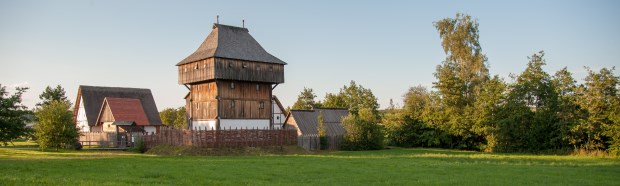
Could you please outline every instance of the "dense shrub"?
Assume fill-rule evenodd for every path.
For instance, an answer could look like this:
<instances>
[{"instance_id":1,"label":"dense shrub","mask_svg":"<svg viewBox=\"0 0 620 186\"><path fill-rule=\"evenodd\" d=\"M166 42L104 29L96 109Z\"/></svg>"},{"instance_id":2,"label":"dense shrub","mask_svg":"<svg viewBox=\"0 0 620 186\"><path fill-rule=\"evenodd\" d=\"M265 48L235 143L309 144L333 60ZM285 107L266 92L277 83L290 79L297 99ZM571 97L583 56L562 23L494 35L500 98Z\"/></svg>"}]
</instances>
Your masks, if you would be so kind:
<instances>
[{"instance_id":1,"label":"dense shrub","mask_svg":"<svg viewBox=\"0 0 620 186\"><path fill-rule=\"evenodd\" d=\"M142 137L136 137L134 144L135 145L131 148L129 150L133 152L142 153L146 152L147 149L146 146Z\"/></svg>"},{"instance_id":2,"label":"dense shrub","mask_svg":"<svg viewBox=\"0 0 620 186\"><path fill-rule=\"evenodd\" d=\"M344 137L343 143L341 148L344 150L374 150L383 149L384 145L384 136L383 132L381 128L370 115L372 115L371 112L366 109L362 109L358 115L352 114L346 117L342 120L344 126L346 130L346 133Z\"/></svg>"}]
</instances>

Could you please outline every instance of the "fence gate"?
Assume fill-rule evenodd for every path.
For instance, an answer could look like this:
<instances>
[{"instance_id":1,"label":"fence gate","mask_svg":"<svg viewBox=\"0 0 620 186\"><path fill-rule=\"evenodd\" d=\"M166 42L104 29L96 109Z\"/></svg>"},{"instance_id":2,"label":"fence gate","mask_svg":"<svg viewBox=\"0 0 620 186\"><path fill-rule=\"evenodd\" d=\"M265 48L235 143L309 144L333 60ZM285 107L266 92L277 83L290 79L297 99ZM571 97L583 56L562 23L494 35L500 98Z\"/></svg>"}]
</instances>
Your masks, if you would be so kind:
<instances>
[{"instance_id":1,"label":"fence gate","mask_svg":"<svg viewBox=\"0 0 620 186\"><path fill-rule=\"evenodd\" d=\"M140 135L139 133L119 132L120 133L112 132L83 132L85 133L80 133L79 142L83 147L88 148L116 148L123 149L127 148L132 147L136 139Z\"/></svg>"}]
</instances>

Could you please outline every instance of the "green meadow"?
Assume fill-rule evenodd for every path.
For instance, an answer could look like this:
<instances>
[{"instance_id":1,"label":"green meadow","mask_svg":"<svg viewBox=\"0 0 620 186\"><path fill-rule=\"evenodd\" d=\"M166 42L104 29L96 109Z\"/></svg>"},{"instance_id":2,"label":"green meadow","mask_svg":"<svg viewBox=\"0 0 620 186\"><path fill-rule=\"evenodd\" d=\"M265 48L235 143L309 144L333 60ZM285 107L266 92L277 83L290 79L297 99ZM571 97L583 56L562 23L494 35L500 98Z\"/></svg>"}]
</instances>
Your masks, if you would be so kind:
<instances>
[{"instance_id":1,"label":"green meadow","mask_svg":"<svg viewBox=\"0 0 620 186\"><path fill-rule=\"evenodd\" d=\"M604 157L585 157L552 155L506 154L485 153L465 151L415 148L349 152L328 152L312 154L247 156L161 156L118 151L74 151L62 150L58 152L8 148L0 148L0 185L598 185L620 185L620 159Z\"/></svg>"}]
</instances>

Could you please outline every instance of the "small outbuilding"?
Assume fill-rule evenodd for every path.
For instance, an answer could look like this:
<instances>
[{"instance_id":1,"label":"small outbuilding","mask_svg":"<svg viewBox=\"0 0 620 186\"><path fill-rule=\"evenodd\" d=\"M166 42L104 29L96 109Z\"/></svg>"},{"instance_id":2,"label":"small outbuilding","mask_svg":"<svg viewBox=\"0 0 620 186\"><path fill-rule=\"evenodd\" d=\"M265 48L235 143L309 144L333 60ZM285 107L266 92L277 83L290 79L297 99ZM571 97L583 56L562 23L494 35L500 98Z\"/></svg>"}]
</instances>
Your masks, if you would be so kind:
<instances>
[{"instance_id":1,"label":"small outbuilding","mask_svg":"<svg viewBox=\"0 0 620 186\"><path fill-rule=\"evenodd\" d=\"M283 127L285 129L293 129L297 130L298 138L298 146L308 150L316 150L320 149L318 129L319 123L319 116L322 112L323 118L323 123L325 127L326 137L328 137L328 147L322 149L339 149L341 144L341 140L346 131L342 123L343 118L349 115L348 109L315 109L313 110L291 110L286 117Z\"/></svg>"},{"instance_id":2,"label":"small outbuilding","mask_svg":"<svg viewBox=\"0 0 620 186\"><path fill-rule=\"evenodd\" d=\"M346 132L341 122L343 118L349 115L348 109L335 109L329 108L327 109L301 110L291 110L288 114L285 120L284 125L284 129L296 129L298 134L299 135L318 134L318 124L319 126L318 117L322 112L327 136L343 135Z\"/></svg>"}]
</instances>

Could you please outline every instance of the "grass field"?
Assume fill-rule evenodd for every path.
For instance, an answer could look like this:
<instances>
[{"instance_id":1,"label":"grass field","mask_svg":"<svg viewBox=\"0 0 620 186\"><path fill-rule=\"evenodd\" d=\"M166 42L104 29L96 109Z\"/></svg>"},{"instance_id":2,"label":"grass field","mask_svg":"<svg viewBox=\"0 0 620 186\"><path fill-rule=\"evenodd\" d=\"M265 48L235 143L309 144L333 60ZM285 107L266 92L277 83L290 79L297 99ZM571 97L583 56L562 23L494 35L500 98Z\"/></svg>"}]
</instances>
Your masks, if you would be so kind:
<instances>
[{"instance_id":1,"label":"grass field","mask_svg":"<svg viewBox=\"0 0 620 186\"><path fill-rule=\"evenodd\" d=\"M398 149L375 151L347 152L338 152L304 155L240 156L229 157L215 156L204 157L188 156L157 156L114 151L77 151L43 152L32 150L19 150L7 148L0 148L0 185L214 185L382 185L575 185L620 185L620 159L587 157L513 154L497 154L435 149Z\"/></svg>"}]
</instances>

